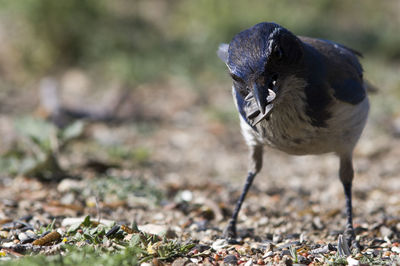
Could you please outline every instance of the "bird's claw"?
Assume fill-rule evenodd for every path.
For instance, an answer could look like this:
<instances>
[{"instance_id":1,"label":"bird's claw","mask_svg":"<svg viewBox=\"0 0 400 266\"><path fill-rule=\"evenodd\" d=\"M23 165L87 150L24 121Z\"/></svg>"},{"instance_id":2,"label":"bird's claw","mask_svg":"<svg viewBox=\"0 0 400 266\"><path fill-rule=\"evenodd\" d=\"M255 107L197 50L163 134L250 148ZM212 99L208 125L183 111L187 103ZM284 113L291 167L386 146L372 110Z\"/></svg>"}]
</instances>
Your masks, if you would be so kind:
<instances>
[{"instance_id":1,"label":"bird's claw","mask_svg":"<svg viewBox=\"0 0 400 266\"><path fill-rule=\"evenodd\" d=\"M235 221L231 220L230 220L228 225L225 229L223 233L224 238L226 239L229 244L236 244L237 242L236 238L237 236L236 229L236 225Z\"/></svg>"},{"instance_id":2,"label":"bird's claw","mask_svg":"<svg viewBox=\"0 0 400 266\"><path fill-rule=\"evenodd\" d=\"M352 249L357 251L357 252L361 251L361 244L360 246L359 241L356 240L356 235L355 237L354 229L352 228L347 228L344 233L344 237L347 242L348 246L352 248Z\"/></svg>"}]
</instances>

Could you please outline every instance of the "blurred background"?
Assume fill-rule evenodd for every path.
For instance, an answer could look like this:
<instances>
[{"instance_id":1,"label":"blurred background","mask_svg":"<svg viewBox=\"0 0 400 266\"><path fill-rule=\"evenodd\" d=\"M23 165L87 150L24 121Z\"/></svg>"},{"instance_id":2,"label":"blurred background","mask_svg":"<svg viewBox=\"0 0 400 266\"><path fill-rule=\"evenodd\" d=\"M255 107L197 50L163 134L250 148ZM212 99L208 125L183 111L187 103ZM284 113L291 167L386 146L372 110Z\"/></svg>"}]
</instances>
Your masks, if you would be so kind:
<instances>
[{"instance_id":1,"label":"blurred background","mask_svg":"<svg viewBox=\"0 0 400 266\"><path fill-rule=\"evenodd\" d=\"M195 1L179 0L72 0L64 1L42 0L10 1L0 0L0 175L4 189L36 178L47 181L69 178L118 177L142 177L159 186L162 193L172 196L189 184L206 184L211 181L220 184L234 184L215 188L234 193L231 202L235 198L246 172L247 150L240 135L237 114L232 101L230 89L231 83L224 64L215 55L220 42L229 42L236 33L262 21L273 21L287 28L295 34L333 40L359 51L365 56L361 59L367 79L380 90L370 96L372 106L368 126L356 151L356 166L360 184L356 188L356 198L364 199L365 205L354 203L360 208L377 210L386 205L386 211L400 215L399 183L400 163L400 2L396 0L377 1L373 0L265 1L199 0ZM268 149L266 166L258 180L258 189L271 196L263 202L273 202L273 195L287 189L319 190L317 194L305 195L315 201L335 202L338 197L343 201L340 183L336 181L337 162L333 156L311 157L291 157ZM395 197L389 202L376 203L376 198ZM377 195L365 196L366 191L376 191ZM332 180L333 187L327 187L327 180ZM226 202L228 196L221 196L220 201ZM269 194L271 187L280 188ZM291 178L288 186L285 178ZM313 184L313 189L306 184Z\"/></svg>"}]
</instances>

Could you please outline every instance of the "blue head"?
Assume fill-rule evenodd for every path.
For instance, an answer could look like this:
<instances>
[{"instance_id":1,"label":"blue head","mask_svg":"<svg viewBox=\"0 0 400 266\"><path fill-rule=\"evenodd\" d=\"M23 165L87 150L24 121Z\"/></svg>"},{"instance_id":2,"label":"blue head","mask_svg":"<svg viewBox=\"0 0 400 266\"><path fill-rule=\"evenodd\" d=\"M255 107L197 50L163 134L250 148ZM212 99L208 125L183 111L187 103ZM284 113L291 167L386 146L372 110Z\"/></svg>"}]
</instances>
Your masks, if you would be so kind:
<instances>
[{"instance_id":1,"label":"blue head","mask_svg":"<svg viewBox=\"0 0 400 266\"><path fill-rule=\"evenodd\" d=\"M302 42L293 34L278 24L265 22L256 25L237 34L232 40L229 45L225 44L221 45L218 52L219 57L224 61L229 69L235 88L240 95L248 100L253 99L257 104L259 111L265 117L269 111L268 107L269 103L275 98L275 93L279 94L279 90L280 86L287 76L295 74L298 72L303 54L303 49Z\"/></svg>"}]
</instances>

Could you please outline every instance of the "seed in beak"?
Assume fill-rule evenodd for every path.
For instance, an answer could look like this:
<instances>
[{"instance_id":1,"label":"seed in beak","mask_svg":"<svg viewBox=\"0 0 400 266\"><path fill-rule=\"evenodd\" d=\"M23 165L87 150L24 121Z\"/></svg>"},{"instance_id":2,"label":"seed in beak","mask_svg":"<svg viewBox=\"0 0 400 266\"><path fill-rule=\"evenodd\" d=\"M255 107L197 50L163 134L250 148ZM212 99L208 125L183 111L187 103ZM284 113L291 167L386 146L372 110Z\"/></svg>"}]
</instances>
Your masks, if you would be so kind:
<instances>
[{"instance_id":1,"label":"seed in beak","mask_svg":"<svg viewBox=\"0 0 400 266\"><path fill-rule=\"evenodd\" d=\"M269 89L268 90L269 94L266 99L268 103L272 102L276 97L276 94L273 90Z\"/></svg>"}]
</instances>

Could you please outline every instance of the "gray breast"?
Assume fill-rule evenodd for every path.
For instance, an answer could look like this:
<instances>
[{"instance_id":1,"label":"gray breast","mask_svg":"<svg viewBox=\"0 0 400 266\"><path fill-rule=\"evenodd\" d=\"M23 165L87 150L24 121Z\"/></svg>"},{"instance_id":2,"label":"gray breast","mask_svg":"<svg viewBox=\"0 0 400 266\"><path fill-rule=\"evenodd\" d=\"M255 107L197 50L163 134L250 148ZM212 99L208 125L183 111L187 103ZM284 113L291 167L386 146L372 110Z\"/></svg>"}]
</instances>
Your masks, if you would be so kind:
<instances>
[{"instance_id":1,"label":"gray breast","mask_svg":"<svg viewBox=\"0 0 400 266\"><path fill-rule=\"evenodd\" d=\"M327 127L316 127L312 125L311 120L305 113L305 96L304 91L305 81L294 77L288 77L282 87L282 93L271 114L268 120L261 121L257 126L257 133L253 130L245 123L241 123L242 132L248 144L253 145L256 143L267 145L290 154L316 154L332 152L340 152L343 150L352 150L358 139L365 124L368 111L368 98L356 105L346 103L336 100L333 101L329 111L332 113L332 117L327 122Z\"/></svg>"}]
</instances>

